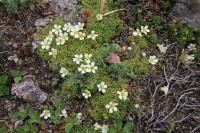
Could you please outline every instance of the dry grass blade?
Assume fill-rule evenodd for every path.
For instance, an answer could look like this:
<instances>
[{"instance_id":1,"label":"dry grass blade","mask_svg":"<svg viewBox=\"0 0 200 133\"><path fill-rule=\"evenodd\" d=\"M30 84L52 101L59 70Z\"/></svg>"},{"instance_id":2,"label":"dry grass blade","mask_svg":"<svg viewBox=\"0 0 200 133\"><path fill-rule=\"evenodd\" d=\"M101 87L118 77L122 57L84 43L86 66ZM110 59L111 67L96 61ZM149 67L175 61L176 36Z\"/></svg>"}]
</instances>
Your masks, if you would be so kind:
<instances>
[{"instance_id":1,"label":"dry grass blade","mask_svg":"<svg viewBox=\"0 0 200 133\"><path fill-rule=\"evenodd\" d=\"M126 9L119 9L111 11L110 11L106 13L103 14L103 16L106 16L113 13L120 11L126 11Z\"/></svg>"},{"instance_id":2,"label":"dry grass blade","mask_svg":"<svg viewBox=\"0 0 200 133\"><path fill-rule=\"evenodd\" d=\"M104 7L106 0L101 0L100 8L100 12L102 15Z\"/></svg>"}]
</instances>

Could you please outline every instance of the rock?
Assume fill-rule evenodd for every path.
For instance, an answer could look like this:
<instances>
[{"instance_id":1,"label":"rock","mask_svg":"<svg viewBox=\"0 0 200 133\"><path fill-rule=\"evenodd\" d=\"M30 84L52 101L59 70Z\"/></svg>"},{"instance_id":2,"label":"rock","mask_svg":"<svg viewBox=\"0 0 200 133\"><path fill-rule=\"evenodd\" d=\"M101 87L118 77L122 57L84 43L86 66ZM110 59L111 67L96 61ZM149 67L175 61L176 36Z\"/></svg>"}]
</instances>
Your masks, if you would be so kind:
<instances>
[{"instance_id":1,"label":"rock","mask_svg":"<svg viewBox=\"0 0 200 133\"><path fill-rule=\"evenodd\" d=\"M200 0L175 0L176 3L172 10L172 18L175 19L179 20L183 20L190 26L195 27L200 30Z\"/></svg>"},{"instance_id":2,"label":"rock","mask_svg":"<svg viewBox=\"0 0 200 133\"><path fill-rule=\"evenodd\" d=\"M49 20L49 18L42 18L37 20L36 19L34 26L35 24L36 29L38 30L42 27L44 27L48 24Z\"/></svg>"},{"instance_id":3,"label":"rock","mask_svg":"<svg viewBox=\"0 0 200 133\"><path fill-rule=\"evenodd\" d=\"M14 128L21 127L23 125L23 121L21 120L19 120L15 122L14 127Z\"/></svg>"},{"instance_id":4,"label":"rock","mask_svg":"<svg viewBox=\"0 0 200 133\"><path fill-rule=\"evenodd\" d=\"M111 54L107 57L107 62L110 64L120 64L121 62L119 56L113 53L109 53Z\"/></svg>"},{"instance_id":5,"label":"rock","mask_svg":"<svg viewBox=\"0 0 200 133\"><path fill-rule=\"evenodd\" d=\"M17 85L13 87L12 86L11 93L13 94L20 98L24 99L27 102L36 102L43 103L45 102L47 98L47 94L44 92L36 85L34 83L31 79L24 79L22 82Z\"/></svg>"},{"instance_id":6,"label":"rock","mask_svg":"<svg viewBox=\"0 0 200 133\"><path fill-rule=\"evenodd\" d=\"M66 19L64 20L72 23L76 23L78 11L78 0L52 0L50 4L50 5L52 9L55 13L56 16L63 17Z\"/></svg>"},{"instance_id":7,"label":"rock","mask_svg":"<svg viewBox=\"0 0 200 133\"><path fill-rule=\"evenodd\" d=\"M4 107L7 111L11 111L12 107L12 103L8 100L5 100L5 104Z\"/></svg>"}]
</instances>

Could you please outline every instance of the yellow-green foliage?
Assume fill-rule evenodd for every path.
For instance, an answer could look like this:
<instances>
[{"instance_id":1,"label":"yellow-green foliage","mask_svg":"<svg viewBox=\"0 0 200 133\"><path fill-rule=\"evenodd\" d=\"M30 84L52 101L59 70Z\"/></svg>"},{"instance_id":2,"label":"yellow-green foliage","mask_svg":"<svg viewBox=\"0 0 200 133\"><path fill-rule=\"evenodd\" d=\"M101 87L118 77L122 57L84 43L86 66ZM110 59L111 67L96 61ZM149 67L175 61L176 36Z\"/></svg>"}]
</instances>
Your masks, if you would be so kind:
<instances>
[{"instance_id":1,"label":"yellow-green foliage","mask_svg":"<svg viewBox=\"0 0 200 133\"><path fill-rule=\"evenodd\" d=\"M69 101L74 100L83 93L86 89L90 91L92 95L87 101L90 112L90 116L96 120L115 118L123 119L126 113L126 107L127 101L120 100L117 93L121 88L126 89L126 77L134 77L134 73L138 75L142 75L147 74L148 70L148 60L141 57L141 50L148 48L148 41L144 38L135 38L131 36L129 39L130 43L136 41L138 45L134 47L134 53L135 55L133 59L123 61L121 65L107 65L106 58L110 52L119 52L120 48L118 45L114 44L104 47L103 43L111 42L113 38L121 33L123 29L123 21L119 18L117 13L112 14L105 17L101 21L97 21L96 15L100 13L99 9L100 5L100 0L94 0L93 1L87 0L82 0L84 8L82 9L81 14L84 14L84 12L89 10L93 14L85 24L85 26L83 31L87 36L93 29L98 36L95 40L84 38L86 39L81 41L69 35L69 40L63 45L57 46L54 38L51 44L49 50L45 50L38 48L38 54L44 59L48 61L51 69L55 72L59 73L60 68L63 67L69 70L69 74L65 77L62 85L61 90L56 90L52 100L55 106L63 108L63 107L67 106ZM87 73L83 75L78 71L78 67L81 66L73 62L74 55L77 54L86 54L84 53L92 54L92 59L98 67L98 69L95 74L93 73ZM63 26L65 24L64 19L58 18L52 22L38 34L38 38L42 41L52 29L55 24ZM119 104L118 107L119 111L109 114L107 109L104 106L110 102L115 102ZM101 82L105 82L108 85L107 92L104 94L98 91L97 85L101 83ZM55 48L58 50L58 54L55 59L48 55L51 48ZM106 12L114 10L112 1L106 4L104 11ZM114 76L110 76L110 74L118 74Z\"/></svg>"},{"instance_id":2,"label":"yellow-green foliage","mask_svg":"<svg viewBox=\"0 0 200 133\"><path fill-rule=\"evenodd\" d=\"M0 125L0 133L4 133L8 132L8 130L6 126L2 125Z\"/></svg>"},{"instance_id":3,"label":"yellow-green foliage","mask_svg":"<svg viewBox=\"0 0 200 133\"><path fill-rule=\"evenodd\" d=\"M99 10L100 5L99 0L87 1L89 0L82 0L84 8L81 12L82 14L86 10L91 10L93 15L88 21L85 25L83 32L88 35L93 29L98 36L95 40L84 38L86 39L81 41L74 38L69 35L69 39L64 45L56 46L55 38L52 42L49 50L45 50L38 48L38 53L41 57L49 62L50 68L54 71L59 73L60 68L63 67L67 69L70 73L64 80L61 90L57 90L52 98L53 102L56 106L67 106L68 101L72 100L82 93L83 91L87 89L91 91L92 97L87 100L92 104L88 107L91 111L91 117L97 120L103 119L114 118L123 118L126 113L126 105L124 101L120 101L118 97L117 91L121 88L127 83L123 82L118 82L117 80L113 80L109 75L107 71L107 67L105 61L105 59L110 52L116 51L117 47L115 46L104 47L103 43L109 42L123 30L123 21L119 18L117 13L112 14L108 16L104 17L102 21L96 21L96 15L100 13ZM73 59L75 54L86 54L84 53L93 54L92 59L98 67L97 73L87 73L83 75L78 72L78 68L80 65L75 64L72 59ZM57 18L45 28L38 34L38 39L42 40L47 36L49 32L53 27L54 23L55 24L63 26L65 22L62 18ZM110 116L108 113L108 109L105 108L105 105L112 101L119 103L119 111ZM97 84L101 84L100 83L105 81L108 86L107 93L102 94L98 91ZM48 55L51 48L55 48L58 50L58 54L55 59ZM108 11L113 10L112 3L110 3L105 6L105 10Z\"/></svg>"},{"instance_id":4,"label":"yellow-green foliage","mask_svg":"<svg viewBox=\"0 0 200 133\"><path fill-rule=\"evenodd\" d=\"M149 69L148 66L149 62L148 64L148 59L143 57L142 56L142 52L145 52L146 49L149 48L149 43L146 39L145 37L139 37L129 36L129 40L130 44L135 44L133 45L134 49L133 54L134 52L134 58L132 58L129 60L124 61L124 63L133 67L133 71L134 71L136 75L145 75L147 74Z\"/></svg>"}]
</instances>

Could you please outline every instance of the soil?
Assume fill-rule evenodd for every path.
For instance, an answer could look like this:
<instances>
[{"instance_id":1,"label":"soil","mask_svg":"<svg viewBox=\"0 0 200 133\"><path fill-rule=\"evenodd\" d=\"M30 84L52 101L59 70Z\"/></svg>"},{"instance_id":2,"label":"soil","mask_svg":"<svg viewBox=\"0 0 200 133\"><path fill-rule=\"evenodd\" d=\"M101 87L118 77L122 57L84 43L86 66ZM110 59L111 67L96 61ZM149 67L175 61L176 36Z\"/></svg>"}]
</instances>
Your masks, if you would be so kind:
<instances>
[{"instance_id":1,"label":"soil","mask_svg":"<svg viewBox=\"0 0 200 133\"><path fill-rule=\"evenodd\" d=\"M11 70L18 70L22 72L23 76L32 78L37 85L45 92L48 94L52 93L54 89L58 88L60 81L60 77L49 70L47 62L43 61L37 56L35 52L33 52L32 42L34 38L34 34L36 31L34 24L37 19L42 18L41 14L47 10L40 8L33 11L29 10L20 11L14 16L7 16L5 7L0 3L0 75L6 75L9 77L7 87L12 88L14 81L11 75ZM12 95L8 95L10 96L5 96L1 97L0 106L4 108L0 108L0 116L2 120L7 119L8 113L16 109L17 106L24 102L20 99L19 99ZM12 60L8 60L8 58L15 55L16 55L16 61ZM9 102L10 106L6 106Z\"/></svg>"}]
</instances>

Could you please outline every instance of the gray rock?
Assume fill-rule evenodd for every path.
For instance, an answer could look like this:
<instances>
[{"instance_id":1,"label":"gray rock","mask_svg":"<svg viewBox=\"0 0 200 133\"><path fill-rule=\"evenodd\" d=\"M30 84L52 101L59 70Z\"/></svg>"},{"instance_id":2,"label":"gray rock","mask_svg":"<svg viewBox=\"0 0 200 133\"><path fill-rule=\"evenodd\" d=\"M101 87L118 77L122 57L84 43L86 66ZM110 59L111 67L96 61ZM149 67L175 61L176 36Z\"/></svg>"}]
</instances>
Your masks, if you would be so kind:
<instances>
[{"instance_id":1,"label":"gray rock","mask_svg":"<svg viewBox=\"0 0 200 133\"><path fill-rule=\"evenodd\" d=\"M63 17L65 18L65 21L67 21L71 23L76 23L78 11L78 4L77 6L78 0L51 0L51 3L50 4L52 9L55 13L56 16Z\"/></svg>"},{"instance_id":2,"label":"gray rock","mask_svg":"<svg viewBox=\"0 0 200 133\"><path fill-rule=\"evenodd\" d=\"M37 27L43 27L47 25L49 21L49 18L43 18L36 20L34 25Z\"/></svg>"},{"instance_id":3,"label":"gray rock","mask_svg":"<svg viewBox=\"0 0 200 133\"><path fill-rule=\"evenodd\" d=\"M188 23L189 26L194 27L195 27L200 30L200 0L175 0L176 2L176 3L172 10L172 18L175 19L179 20L183 20L187 23Z\"/></svg>"},{"instance_id":4,"label":"gray rock","mask_svg":"<svg viewBox=\"0 0 200 133\"><path fill-rule=\"evenodd\" d=\"M15 122L14 126L15 128L20 127L23 125L23 121L21 120L19 120Z\"/></svg>"},{"instance_id":5,"label":"gray rock","mask_svg":"<svg viewBox=\"0 0 200 133\"><path fill-rule=\"evenodd\" d=\"M24 99L27 102L35 102L44 103L46 100L48 95L44 92L36 85L34 83L31 79L24 79L22 82L17 85L13 87L12 86L11 93L13 94L20 98Z\"/></svg>"},{"instance_id":6,"label":"gray rock","mask_svg":"<svg viewBox=\"0 0 200 133\"><path fill-rule=\"evenodd\" d=\"M11 111L12 107L12 103L8 100L5 100L5 104L4 107L7 111Z\"/></svg>"}]
</instances>

